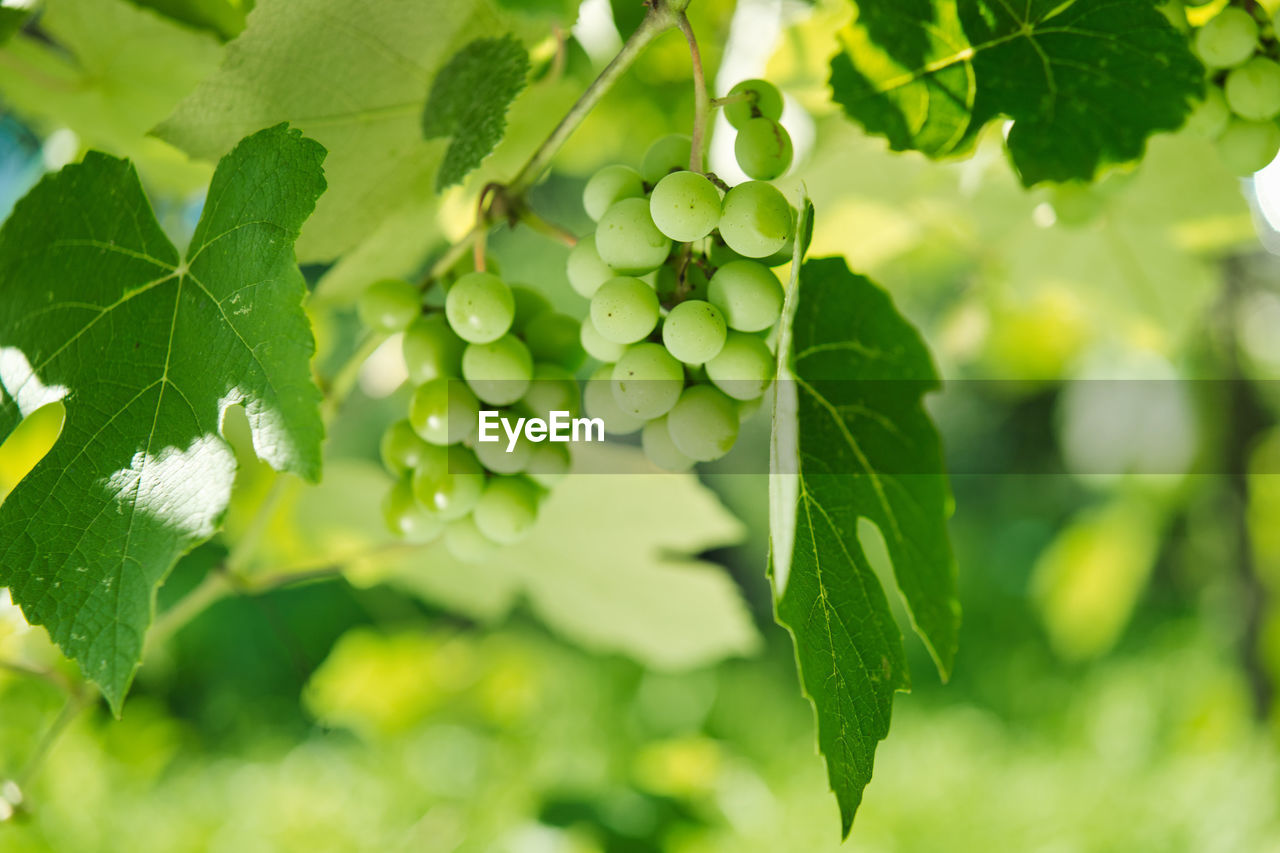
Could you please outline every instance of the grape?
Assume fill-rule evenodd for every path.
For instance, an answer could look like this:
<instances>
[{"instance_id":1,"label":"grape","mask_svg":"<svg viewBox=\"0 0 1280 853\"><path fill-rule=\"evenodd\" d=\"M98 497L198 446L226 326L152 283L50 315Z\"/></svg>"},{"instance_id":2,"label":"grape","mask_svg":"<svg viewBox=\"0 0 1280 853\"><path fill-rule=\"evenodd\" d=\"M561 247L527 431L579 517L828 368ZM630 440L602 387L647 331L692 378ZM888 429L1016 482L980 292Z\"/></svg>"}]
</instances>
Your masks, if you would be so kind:
<instances>
[{"instance_id":1,"label":"grape","mask_svg":"<svg viewBox=\"0 0 1280 853\"><path fill-rule=\"evenodd\" d=\"M479 408L479 403L472 391L462 381L439 378L417 387L411 402L409 418L414 430L429 443L436 445L456 444L466 439L476 430Z\"/></svg>"},{"instance_id":2,"label":"grape","mask_svg":"<svg viewBox=\"0 0 1280 853\"><path fill-rule=\"evenodd\" d=\"M657 294L649 285L637 278L620 276L612 279L600 287L592 298L590 308L590 316L593 327L607 340L620 344L634 343L643 339L657 326L660 310Z\"/></svg>"},{"instance_id":3,"label":"grape","mask_svg":"<svg viewBox=\"0 0 1280 853\"><path fill-rule=\"evenodd\" d=\"M444 526L443 521L424 507L415 499L413 491L407 479L398 480L385 497L382 504L383 517L388 528L392 532L410 542L418 544L424 544L439 538Z\"/></svg>"},{"instance_id":4,"label":"grape","mask_svg":"<svg viewBox=\"0 0 1280 853\"><path fill-rule=\"evenodd\" d=\"M520 409L530 416L548 420L552 411L570 412L570 416L577 416L580 404L580 390L574 378L568 371L556 365L541 363L535 365L533 379L527 391L519 402Z\"/></svg>"},{"instance_id":5,"label":"grape","mask_svg":"<svg viewBox=\"0 0 1280 853\"><path fill-rule=\"evenodd\" d=\"M716 387L731 397L740 400L752 400L761 396L776 372L775 358L763 340L756 336L730 330L719 354L705 365L707 374Z\"/></svg>"},{"instance_id":6,"label":"grape","mask_svg":"<svg viewBox=\"0 0 1280 853\"><path fill-rule=\"evenodd\" d=\"M771 180L784 174L791 165L793 154L792 140L786 129L776 121L766 118L754 118L745 123L739 131L735 144L735 157L744 174L756 179Z\"/></svg>"},{"instance_id":7,"label":"grape","mask_svg":"<svg viewBox=\"0 0 1280 853\"><path fill-rule=\"evenodd\" d=\"M1243 65L1231 71L1225 80L1225 97L1231 111L1242 118L1261 121L1272 118L1280 112L1280 64L1263 57L1254 57Z\"/></svg>"},{"instance_id":8,"label":"grape","mask_svg":"<svg viewBox=\"0 0 1280 853\"><path fill-rule=\"evenodd\" d=\"M450 522L444 529L443 541L447 551L455 558L463 562L474 563L483 562L494 557L499 552L499 546L484 536L470 515L466 515Z\"/></svg>"},{"instance_id":9,"label":"grape","mask_svg":"<svg viewBox=\"0 0 1280 853\"><path fill-rule=\"evenodd\" d=\"M643 426L643 420L626 413L620 408L614 397L612 375L616 365L607 362L596 370L585 384L583 395L583 408L589 417L602 419L606 432L613 434L623 435L635 432Z\"/></svg>"},{"instance_id":10,"label":"grape","mask_svg":"<svg viewBox=\"0 0 1280 853\"><path fill-rule=\"evenodd\" d=\"M511 285L510 289L513 297L514 307L514 315L510 332L523 336L526 330L532 322L551 310L551 306L546 297L532 287L521 285Z\"/></svg>"},{"instance_id":11,"label":"grape","mask_svg":"<svg viewBox=\"0 0 1280 853\"><path fill-rule=\"evenodd\" d=\"M1275 157L1280 147L1280 128L1273 122L1255 122L1233 117L1216 141L1220 157L1229 170L1237 174L1247 176L1267 166Z\"/></svg>"},{"instance_id":12,"label":"grape","mask_svg":"<svg viewBox=\"0 0 1280 853\"><path fill-rule=\"evenodd\" d=\"M714 387L703 385L687 387L667 416L667 428L673 443L680 452L697 461L707 462L720 458L729 452L736 441L739 429L739 414L736 402Z\"/></svg>"},{"instance_id":13,"label":"grape","mask_svg":"<svg viewBox=\"0 0 1280 853\"><path fill-rule=\"evenodd\" d=\"M1057 221L1065 225L1074 226L1087 224L1096 218L1104 206L1104 199L1088 182L1072 181L1054 185L1050 194L1051 202Z\"/></svg>"},{"instance_id":14,"label":"grape","mask_svg":"<svg viewBox=\"0 0 1280 853\"><path fill-rule=\"evenodd\" d=\"M670 241L654 224L649 211L649 202L642 198L629 198L616 203L601 218L595 236L595 245L600 258L617 273L624 275L640 275L656 269L664 263L670 251Z\"/></svg>"},{"instance_id":15,"label":"grape","mask_svg":"<svg viewBox=\"0 0 1280 853\"><path fill-rule=\"evenodd\" d=\"M750 79L739 82L730 90L727 97L748 93L755 97L726 104L724 108L725 117L734 128L740 129L753 118L762 116L775 121L780 118L783 108L783 98L780 92L773 84L761 79Z\"/></svg>"},{"instance_id":16,"label":"grape","mask_svg":"<svg viewBox=\"0 0 1280 853\"><path fill-rule=\"evenodd\" d=\"M623 165L610 165L599 170L588 180L583 195L583 206L593 221L598 221L607 209L616 202L625 198L644 196L644 187L640 174L633 168Z\"/></svg>"},{"instance_id":17,"label":"grape","mask_svg":"<svg viewBox=\"0 0 1280 853\"><path fill-rule=\"evenodd\" d=\"M514 297L505 283L495 275L482 272L473 272L460 277L449 290L446 297L445 310L449 323L457 335L470 343L487 343L502 337L511 327L514 317Z\"/></svg>"},{"instance_id":18,"label":"grape","mask_svg":"<svg viewBox=\"0 0 1280 853\"><path fill-rule=\"evenodd\" d=\"M579 295L589 299L602 283L615 276L615 271L601 259L596 249L595 234L590 234L581 238L569 253L567 261L567 276L572 287Z\"/></svg>"},{"instance_id":19,"label":"grape","mask_svg":"<svg viewBox=\"0 0 1280 853\"><path fill-rule=\"evenodd\" d=\"M598 331L588 315L582 322L580 332L580 341L584 349L591 357L603 362L615 362L625 350L625 345L615 343L604 338Z\"/></svg>"},{"instance_id":20,"label":"grape","mask_svg":"<svg viewBox=\"0 0 1280 853\"><path fill-rule=\"evenodd\" d=\"M1231 117L1231 111L1220 88L1213 85L1207 85L1204 99L1195 107L1187 119L1186 125L1193 133L1212 140L1222 133Z\"/></svg>"},{"instance_id":21,"label":"grape","mask_svg":"<svg viewBox=\"0 0 1280 853\"><path fill-rule=\"evenodd\" d=\"M548 488L561 480L568 472L571 466L571 454L566 444L544 442L535 446L524 472L531 479L539 485Z\"/></svg>"},{"instance_id":22,"label":"grape","mask_svg":"<svg viewBox=\"0 0 1280 853\"><path fill-rule=\"evenodd\" d=\"M474 444L474 453L483 467L495 473L512 475L522 472L528 465L536 445L525 437L522 432L508 452L509 439L500 425L495 430L491 430L490 434L497 434L499 440L482 442L477 440ZM511 417L510 412L502 412L503 417Z\"/></svg>"},{"instance_id":23,"label":"grape","mask_svg":"<svg viewBox=\"0 0 1280 853\"><path fill-rule=\"evenodd\" d=\"M485 482L484 471L473 452L464 447L456 445L449 448L444 465L425 465L415 470L411 481L414 495L421 504L447 521L458 518L469 513L482 493Z\"/></svg>"},{"instance_id":24,"label":"grape","mask_svg":"<svg viewBox=\"0 0 1280 853\"><path fill-rule=\"evenodd\" d=\"M731 188L725 198L719 230L728 247L744 257L761 258L769 256L783 247L792 233L792 211L784 196L772 185L759 181L749 181Z\"/></svg>"},{"instance_id":25,"label":"grape","mask_svg":"<svg viewBox=\"0 0 1280 853\"><path fill-rule=\"evenodd\" d=\"M762 264L749 260L740 260L724 265L712 276L708 289L709 302L722 312L729 328L749 332L761 331L773 325L779 317L783 300L783 290L776 276Z\"/></svg>"},{"instance_id":26,"label":"grape","mask_svg":"<svg viewBox=\"0 0 1280 853\"><path fill-rule=\"evenodd\" d=\"M460 376L461 360L466 343L454 333L444 315L437 312L418 317L404 332L402 343L402 353L411 383L420 384L439 378L454 378Z\"/></svg>"},{"instance_id":27,"label":"grape","mask_svg":"<svg viewBox=\"0 0 1280 853\"><path fill-rule=\"evenodd\" d=\"M472 517L478 530L489 540L505 545L514 544L524 538L532 528L537 516L539 495L537 487L524 478L516 477L496 477L490 481L473 510Z\"/></svg>"},{"instance_id":28,"label":"grape","mask_svg":"<svg viewBox=\"0 0 1280 853\"><path fill-rule=\"evenodd\" d=\"M1253 55L1257 42L1259 28L1249 12L1236 7L1226 7L1220 13L1197 30L1194 40L1195 51L1209 68L1229 68L1243 63Z\"/></svg>"},{"instance_id":29,"label":"grape","mask_svg":"<svg viewBox=\"0 0 1280 853\"><path fill-rule=\"evenodd\" d=\"M722 314L714 305L702 300L687 300L675 306L664 321L662 329L663 344L671 354L679 360L688 364L702 364L714 357L723 346L726 335L726 323Z\"/></svg>"},{"instance_id":30,"label":"grape","mask_svg":"<svg viewBox=\"0 0 1280 853\"><path fill-rule=\"evenodd\" d=\"M720 217L721 207L720 193L712 182L699 173L688 171L676 171L661 179L654 188L650 197L650 212L654 223L661 232L670 238L682 242L689 242L702 239L714 229Z\"/></svg>"},{"instance_id":31,"label":"grape","mask_svg":"<svg viewBox=\"0 0 1280 853\"><path fill-rule=\"evenodd\" d=\"M388 332L402 331L420 313L422 305L421 294L415 286L401 279L389 278L372 283L362 294L357 307L360 318L367 327Z\"/></svg>"},{"instance_id":32,"label":"grape","mask_svg":"<svg viewBox=\"0 0 1280 853\"><path fill-rule=\"evenodd\" d=\"M736 260L740 260L744 257L729 248L720 234L716 232L711 237L707 257L713 267L719 267Z\"/></svg>"},{"instance_id":33,"label":"grape","mask_svg":"<svg viewBox=\"0 0 1280 853\"><path fill-rule=\"evenodd\" d=\"M737 400L738 414L740 423L746 421L755 415L761 409L764 399L763 395L750 400Z\"/></svg>"},{"instance_id":34,"label":"grape","mask_svg":"<svg viewBox=\"0 0 1280 853\"><path fill-rule=\"evenodd\" d=\"M424 458L431 450L432 446L423 440L416 432L408 419L402 419L390 425L383 434L380 445L380 453L384 466L395 475L403 474L421 464Z\"/></svg>"},{"instance_id":35,"label":"grape","mask_svg":"<svg viewBox=\"0 0 1280 853\"><path fill-rule=\"evenodd\" d=\"M695 461L684 454L677 448L671 438L667 424L667 415L648 421L644 426L641 437L643 450L650 461L658 467L674 472L683 472L693 467Z\"/></svg>"},{"instance_id":36,"label":"grape","mask_svg":"<svg viewBox=\"0 0 1280 853\"><path fill-rule=\"evenodd\" d=\"M678 399L683 386L684 374L681 364L661 345L647 342L637 344L629 348L614 366L612 373L612 389L614 398L621 410L628 415L646 420L658 417L668 412Z\"/></svg>"},{"instance_id":37,"label":"grape","mask_svg":"<svg viewBox=\"0 0 1280 853\"><path fill-rule=\"evenodd\" d=\"M580 323L572 317L555 311L546 311L530 322L524 333L524 339L535 362L550 362L572 370L576 369L582 364L585 354L580 339Z\"/></svg>"},{"instance_id":38,"label":"grape","mask_svg":"<svg viewBox=\"0 0 1280 853\"><path fill-rule=\"evenodd\" d=\"M523 342L511 335L505 335L490 343L474 343L467 346L462 358L462 374L470 388L481 401L498 406L508 405L518 400L527 390L532 377L533 363L529 350Z\"/></svg>"},{"instance_id":39,"label":"grape","mask_svg":"<svg viewBox=\"0 0 1280 853\"><path fill-rule=\"evenodd\" d=\"M644 181L651 185L655 185L665 176L671 172L688 168L691 158L692 143L690 136L671 134L660 138L652 143L644 156L640 172Z\"/></svg>"}]
</instances>

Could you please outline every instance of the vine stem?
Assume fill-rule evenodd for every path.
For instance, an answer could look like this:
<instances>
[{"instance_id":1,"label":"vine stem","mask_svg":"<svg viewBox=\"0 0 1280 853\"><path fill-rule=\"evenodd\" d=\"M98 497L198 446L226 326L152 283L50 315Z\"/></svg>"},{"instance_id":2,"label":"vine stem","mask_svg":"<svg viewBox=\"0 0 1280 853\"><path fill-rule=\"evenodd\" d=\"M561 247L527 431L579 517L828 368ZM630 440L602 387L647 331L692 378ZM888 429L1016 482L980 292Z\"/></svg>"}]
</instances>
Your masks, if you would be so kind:
<instances>
[{"instance_id":1,"label":"vine stem","mask_svg":"<svg viewBox=\"0 0 1280 853\"><path fill-rule=\"evenodd\" d=\"M695 115L691 139L690 171L701 172L709 114L711 104L706 85L704 70L696 37L686 14L682 10L676 17L676 23L687 41L691 55L692 73L695 90Z\"/></svg>"}]
</instances>

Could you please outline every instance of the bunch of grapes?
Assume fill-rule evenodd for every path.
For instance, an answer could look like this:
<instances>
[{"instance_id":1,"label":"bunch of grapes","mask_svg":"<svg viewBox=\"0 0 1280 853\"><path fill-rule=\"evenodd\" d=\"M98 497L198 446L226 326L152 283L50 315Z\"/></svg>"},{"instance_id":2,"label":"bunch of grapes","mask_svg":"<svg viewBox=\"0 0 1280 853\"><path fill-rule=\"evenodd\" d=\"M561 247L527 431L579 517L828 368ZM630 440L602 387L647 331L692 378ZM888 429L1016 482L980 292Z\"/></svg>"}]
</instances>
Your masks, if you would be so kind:
<instances>
[{"instance_id":1,"label":"bunch of grapes","mask_svg":"<svg viewBox=\"0 0 1280 853\"><path fill-rule=\"evenodd\" d=\"M547 490L569 470L571 459L566 443L530 442L523 434L508 452L508 441L477 442L480 409L496 410L502 418L535 417L547 420L551 411L579 412L580 394L573 373L584 361L576 319L554 311L540 294L527 287L509 285L492 272L470 271L457 277L448 287L443 307L426 307L420 289L397 278L377 282L364 293L359 308L365 325L387 332L402 332L403 361L414 389L408 417L391 424L381 441L383 463L398 478L382 504L388 527L408 541L426 543L440 538L455 557L469 561L485 559L500 546L516 543L531 530Z\"/></svg>"},{"instance_id":2,"label":"bunch of grapes","mask_svg":"<svg viewBox=\"0 0 1280 853\"><path fill-rule=\"evenodd\" d=\"M1187 122L1200 133L1215 140L1225 165L1237 174L1248 175L1268 165L1280 151L1280 61L1280 46L1277 42L1277 23L1267 18L1256 4L1226 6L1194 32L1193 46L1209 73L1206 96Z\"/></svg>"},{"instance_id":3,"label":"bunch of grapes","mask_svg":"<svg viewBox=\"0 0 1280 853\"><path fill-rule=\"evenodd\" d=\"M596 231L581 238L569 255L567 273L573 289L591 302L580 331L583 350L603 363L585 384L584 406L588 415L603 420L607 431L620 435L640 431L644 452L656 465L676 472L724 456L736 443L740 422L755 411L774 374L774 356L767 337L782 311L783 287L771 268L791 259L796 215L780 191L763 180L752 180L727 189L713 176L689 170L691 138L674 134L657 140L647 151L639 171L624 165L605 166L588 181L582 198L588 215L597 222ZM783 98L773 85L755 79L739 85L725 101L729 120L740 130L735 145L737 160L747 175L777 177L790 166L791 141L777 121Z\"/></svg>"}]
</instances>

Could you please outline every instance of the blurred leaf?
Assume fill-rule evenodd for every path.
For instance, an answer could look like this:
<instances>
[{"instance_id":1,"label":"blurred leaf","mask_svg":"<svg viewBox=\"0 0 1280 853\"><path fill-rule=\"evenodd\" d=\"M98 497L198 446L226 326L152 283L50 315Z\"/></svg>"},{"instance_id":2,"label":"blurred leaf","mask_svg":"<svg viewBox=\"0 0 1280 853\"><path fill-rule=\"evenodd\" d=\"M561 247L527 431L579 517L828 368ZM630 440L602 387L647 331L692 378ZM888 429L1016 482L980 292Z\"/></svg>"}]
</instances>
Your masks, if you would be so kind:
<instances>
[{"instance_id":1,"label":"blurred leaf","mask_svg":"<svg viewBox=\"0 0 1280 853\"><path fill-rule=\"evenodd\" d=\"M144 635L152 619L156 588L181 555L212 535L228 502L235 466L231 452L218 436L223 411L237 402L246 406L260 457L280 469L317 479L322 428L308 363L314 347L301 305L305 285L293 259L292 240L324 188L321 146L282 126L248 137L221 163L210 186L209 201L185 261L160 230L131 163L98 153L45 179L17 205L0 238L0 434L9 436L23 416L65 397L65 425L56 444L0 506L0 577L31 622L45 625L59 646L99 685L118 713L140 658Z\"/></svg>"},{"instance_id":2,"label":"blurred leaf","mask_svg":"<svg viewBox=\"0 0 1280 853\"><path fill-rule=\"evenodd\" d=\"M859 17L841 33L841 50L831 62L832 98L869 131L887 137L893 150L915 149L935 158L968 152L986 123L1003 116L1013 120L1006 142L1015 168L1027 187L1043 181L1091 180L1103 165L1138 160L1151 133L1178 129L1203 86L1203 69L1188 49L1186 38L1147 0L1030 0L1020 11L1002 0L865 0L857 4Z\"/></svg>"},{"instance_id":3,"label":"blurred leaf","mask_svg":"<svg viewBox=\"0 0 1280 853\"><path fill-rule=\"evenodd\" d=\"M621 37L625 40L631 36L643 20L647 12L647 8L643 0L610 0L610 6L614 23Z\"/></svg>"},{"instance_id":4,"label":"blurred leaf","mask_svg":"<svg viewBox=\"0 0 1280 853\"><path fill-rule=\"evenodd\" d=\"M1 6L0 11L0 44L7 42L20 31L33 14L31 9L6 6Z\"/></svg>"},{"instance_id":5,"label":"blurred leaf","mask_svg":"<svg viewBox=\"0 0 1280 853\"><path fill-rule=\"evenodd\" d=\"M253 0L131 0L138 5L149 8L189 26L210 31L225 39L234 38L244 27L246 15L253 5Z\"/></svg>"}]
</instances>

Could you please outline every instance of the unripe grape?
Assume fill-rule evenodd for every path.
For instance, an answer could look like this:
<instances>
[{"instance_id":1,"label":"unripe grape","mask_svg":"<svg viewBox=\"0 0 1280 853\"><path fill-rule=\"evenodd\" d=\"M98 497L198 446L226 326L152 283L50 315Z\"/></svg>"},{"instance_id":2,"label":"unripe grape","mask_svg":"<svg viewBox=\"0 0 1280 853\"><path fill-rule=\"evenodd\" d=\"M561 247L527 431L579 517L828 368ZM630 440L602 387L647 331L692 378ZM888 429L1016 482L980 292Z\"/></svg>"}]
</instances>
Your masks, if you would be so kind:
<instances>
[{"instance_id":1,"label":"unripe grape","mask_svg":"<svg viewBox=\"0 0 1280 853\"><path fill-rule=\"evenodd\" d=\"M747 332L763 331L773 325L779 317L784 295L780 283L771 270L756 261L742 260L723 265L712 277L708 289L709 302L721 311L729 328Z\"/></svg>"},{"instance_id":2,"label":"unripe grape","mask_svg":"<svg viewBox=\"0 0 1280 853\"><path fill-rule=\"evenodd\" d=\"M1211 84L1206 86L1206 93L1204 99L1196 105L1187 119L1186 126L1191 132L1208 139L1214 139L1224 130L1231 117L1231 111L1220 88Z\"/></svg>"},{"instance_id":3,"label":"unripe grape","mask_svg":"<svg viewBox=\"0 0 1280 853\"><path fill-rule=\"evenodd\" d=\"M1248 12L1237 7L1229 6L1197 30L1194 40L1195 52L1209 68L1227 68L1241 64L1253 55L1257 43L1258 29L1256 22Z\"/></svg>"},{"instance_id":4,"label":"unripe grape","mask_svg":"<svg viewBox=\"0 0 1280 853\"><path fill-rule=\"evenodd\" d=\"M580 339L580 323L573 317L554 311L546 311L530 322L524 332L524 339L535 362L550 362L573 371L582 364L585 354Z\"/></svg>"},{"instance_id":5,"label":"unripe grape","mask_svg":"<svg viewBox=\"0 0 1280 853\"><path fill-rule=\"evenodd\" d=\"M550 488L564 478L571 468L571 454L567 444L544 442L535 446L524 472L531 479L543 488Z\"/></svg>"},{"instance_id":6,"label":"unripe grape","mask_svg":"<svg viewBox=\"0 0 1280 853\"><path fill-rule=\"evenodd\" d=\"M1088 182L1073 181L1052 186L1050 197L1057 221L1063 225L1074 226L1084 225L1095 220L1104 207L1104 199Z\"/></svg>"},{"instance_id":7,"label":"unripe grape","mask_svg":"<svg viewBox=\"0 0 1280 853\"><path fill-rule=\"evenodd\" d=\"M587 354L600 361L610 363L615 362L625 350L626 346L608 340L601 335L588 316L583 319L580 330L580 341Z\"/></svg>"},{"instance_id":8,"label":"unripe grape","mask_svg":"<svg viewBox=\"0 0 1280 853\"><path fill-rule=\"evenodd\" d=\"M478 530L489 540L505 545L514 544L524 538L531 530L537 517L539 496L537 487L523 477L494 477L488 484L472 512L472 517Z\"/></svg>"},{"instance_id":9,"label":"unripe grape","mask_svg":"<svg viewBox=\"0 0 1280 853\"><path fill-rule=\"evenodd\" d=\"M499 552L500 546L483 535L470 515L466 515L450 522L444 528L443 539L446 550L457 560L469 563L479 563L494 558Z\"/></svg>"},{"instance_id":10,"label":"unripe grape","mask_svg":"<svg viewBox=\"0 0 1280 853\"><path fill-rule=\"evenodd\" d=\"M667 416L667 428L674 444L680 452L697 461L707 462L720 458L729 452L736 441L739 429L739 413L735 402L716 388L706 385L695 385L686 388Z\"/></svg>"},{"instance_id":11,"label":"unripe grape","mask_svg":"<svg viewBox=\"0 0 1280 853\"><path fill-rule=\"evenodd\" d=\"M384 466L393 473L399 475L416 468L430 451L431 446L419 436L408 419L402 419L391 424L383 434L380 444L380 453Z\"/></svg>"},{"instance_id":12,"label":"unripe grape","mask_svg":"<svg viewBox=\"0 0 1280 853\"><path fill-rule=\"evenodd\" d=\"M740 82L730 89L727 98L747 93L751 97L726 104L724 108L725 117L732 126L739 129L752 119L760 116L777 121L782 114L784 103L783 98L776 86L762 79L748 79Z\"/></svg>"},{"instance_id":13,"label":"unripe grape","mask_svg":"<svg viewBox=\"0 0 1280 853\"><path fill-rule=\"evenodd\" d=\"M642 447L648 459L659 468L674 472L686 472L695 465L695 461L684 454L677 448L671 438L667 424L667 415L649 421L644 425L641 437Z\"/></svg>"},{"instance_id":14,"label":"unripe grape","mask_svg":"<svg viewBox=\"0 0 1280 853\"><path fill-rule=\"evenodd\" d=\"M676 171L662 178L654 188L650 197L650 212L654 223L663 234L672 239L682 242L689 242L702 239L715 228L720 218L721 200L719 191L704 175L690 171Z\"/></svg>"},{"instance_id":15,"label":"unripe grape","mask_svg":"<svg viewBox=\"0 0 1280 853\"><path fill-rule=\"evenodd\" d=\"M569 253L566 266L567 276L571 286L579 295L589 299L600 285L616 275L613 269L603 261L597 251L594 233L581 238Z\"/></svg>"},{"instance_id":16,"label":"unripe grape","mask_svg":"<svg viewBox=\"0 0 1280 853\"><path fill-rule=\"evenodd\" d=\"M1280 149L1280 129L1274 121L1256 122L1233 117L1216 141L1216 147L1225 166L1234 173L1243 176L1248 176L1270 164Z\"/></svg>"},{"instance_id":17,"label":"unripe grape","mask_svg":"<svg viewBox=\"0 0 1280 853\"><path fill-rule=\"evenodd\" d=\"M789 134L781 124L769 118L754 118L745 123L739 131L735 144L735 157L743 172L754 179L771 180L784 174L791 165L793 154L792 142Z\"/></svg>"},{"instance_id":18,"label":"unripe grape","mask_svg":"<svg viewBox=\"0 0 1280 853\"><path fill-rule=\"evenodd\" d=\"M473 449L477 459L484 468L497 474L512 475L522 472L527 466L537 445L527 439L522 433L508 449L509 441L502 429L496 429L498 441L475 441ZM509 412L502 412L502 416L510 416Z\"/></svg>"},{"instance_id":19,"label":"unripe grape","mask_svg":"<svg viewBox=\"0 0 1280 853\"><path fill-rule=\"evenodd\" d=\"M761 410L765 398L763 395L750 400L737 400L738 414L740 423L745 422L755 415Z\"/></svg>"},{"instance_id":20,"label":"unripe grape","mask_svg":"<svg viewBox=\"0 0 1280 853\"><path fill-rule=\"evenodd\" d=\"M420 384L439 378L455 378L460 376L462 354L467 343L454 333L444 315L440 311L417 317L405 330L402 340L402 354L410 380L413 384Z\"/></svg>"},{"instance_id":21,"label":"unripe grape","mask_svg":"<svg viewBox=\"0 0 1280 853\"><path fill-rule=\"evenodd\" d=\"M357 306L360 319L369 328L389 332L401 331L420 314L422 303L420 291L411 284L401 279L389 278L372 283L362 294Z\"/></svg>"},{"instance_id":22,"label":"unripe grape","mask_svg":"<svg viewBox=\"0 0 1280 853\"><path fill-rule=\"evenodd\" d=\"M792 232L792 211L783 194L770 184L760 181L749 181L731 188L725 197L719 228L722 237L729 248L746 258L763 258L775 253L785 245Z\"/></svg>"},{"instance_id":23,"label":"unripe grape","mask_svg":"<svg viewBox=\"0 0 1280 853\"><path fill-rule=\"evenodd\" d=\"M551 412L556 411L570 412L570 416L576 416L580 408L580 392L578 384L570 373L557 365L546 363L537 363L534 368L533 380L525 394L519 402L519 408L528 415L548 420Z\"/></svg>"},{"instance_id":24,"label":"unripe grape","mask_svg":"<svg viewBox=\"0 0 1280 853\"><path fill-rule=\"evenodd\" d=\"M391 532L411 543L424 544L438 539L444 528L444 522L417 501L407 478L402 478L395 483L384 498L382 505L384 521Z\"/></svg>"},{"instance_id":25,"label":"unripe grape","mask_svg":"<svg viewBox=\"0 0 1280 853\"><path fill-rule=\"evenodd\" d=\"M647 342L637 344L629 348L614 366L612 373L612 387L614 399L623 412L637 418L648 419L659 417L669 411L679 398L684 382L684 373L681 364L661 345Z\"/></svg>"},{"instance_id":26,"label":"unripe grape","mask_svg":"<svg viewBox=\"0 0 1280 853\"><path fill-rule=\"evenodd\" d=\"M511 327L514 317L514 298L509 287L498 276L484 272L473 272L460 277L449 290L445 302L445 312L451 326L457 335L470 343L487 343L502 337Z\"/></svg>"},{"instance_id":27,"label":"unripe grape","mask_svg":"<svg viewBox=\"0 0 1280 853\"><path fill-rule=\"evenodd\" d=\"M639 278L620 276L612 279L601 286L591 300L590 315L593 326L607 340L621 344L633 343L644 339L656 326L659 318L660 308L656 292Z\"/></svg>"},{"instance_id":28,"label":"unripe grape","mask_svg":"<svg viewBox=\"0 0 1280 853\"><path fill-rule=\"evenodd\" d=\"M411 402L409 418L414 430L429 443L436 445L456 444L468 438L476 429L479 409L479 403L472 391L462 381L440 378L425 383L417 388Z\"/></svg>"},{"instance_id":29,"label":"unripe grape","mask_svg":"<svg viewBox=\"0 0 1280 853\"><path fill-rule=\"evenodd\" d=\"M707 375L715 386L729 396L739 400L751 400L759 398L772 380L776 371L776 360L766 343L757 336L740 332L730 331L719 354L705 365Z\"/></svg>"},{"instance_id":30,"label":"unripe grape","mask_svg":"<svg viewBox=\"0 0 1280 853\"><path fill-rule=\"evenodd\" d=\"M644 187L640 174L633 168L623 165L610 165L599 170L588 180L583 195L583 206L592 220L597 221L601 218L606 210L616 202L625 198L644 196Z\"/></svg>"},{"instance_id":31,"label":"unripe grape","mask_svg":"<svg viewBox=\"0 0 1280 853\"><path fill-rule=\"evenodd\" d=\"M513 297L514 307L514 313L512 325L510 331L518 335L523 335L528 327L535 319L552 310L551 304L543 294L531 287L523 285L511 285L510 289Z\"/></svg>"},{"instance_id":32,"label":"unripe grape","mask_svg":"<svg viewBox=\"0 0 1280 853\"><path fill-rule=\"evenodd\" d=\"M1228 74L1224 88L1226 101L1234 113L1242 118L1259 121L1272 118L1280 112L1280 64L1263 57L1254 57Z\"/></svg>"},{"instance_id":33,"label":"unripe grape","mask_svg":"<svg viewBox=\"0 0 1280 853\"><path fill-rule=\"evenodd\" d=\"M526 391L532 378L533 362L529 350L523 342L511 335L505 335L491 343L469 344L463 354L462 372L467 384L479 399L487 403L499 406L508 405L518 400Z\"/></svg>"},{"instance_id":34,"label":"unripe grape","mask_svg":"<svg viewBox=\"0 0 1280 853\"><path fill-rule=\"evenodd\" d=\"M671 172L689 168L692 147L691 138L684 135L672 134L660 138L652 143L643 158L640 172L644 181L651 185L655 185L665 176Z\"/></svg>"},{"instance_id":35,"label":"unripe grape","mask_svg":"<svg viewBox=\"0 0 1280 853\"><path fill-rule=\"evenodd\" d=\"M640 275L656 269L666 260L671 248L670 240L654 224L649 211L649 202L642 198L629 198L616 203L601 218L595 237L596 250L603 261L620 275Z\"/></svg>"},{"instance_id":36,"label":"unripe grape","mask_svg":"<svg viewBox=\"0 0 1280 853\"><path fill-rule=\"evenodd\" d=\"M434 465L423 466L415 471L411 480L414 496L425 507L446 521L458 518L469 513L482 493L485 483L484 470L472 451L459 445L449 447L446 463L442 466Z\"/></svg>"},{"instance_id":37,"label":"unripe grape","mask_svg":"<svg viewBox=\"0 0 1280 853\"><path fill-rule=\"evenodd\" d=\"M687 364L702 364L717 355L725 342L726 334L726 322L720 310L710 303L700 300L687 300L673 307L663 322L662 333L663 344L674 357Z\"/></svg>"},{"instance_id":38,"label":"unripe grape","mask_svg":"<svg viewBox=\"0 0 1280 853\"><path fill-rule=\"evenodd\" d=\"M614 398L612 375L616 365L608 362L596 370L585 384L583 395L583 407L588 417L601 419L604 423L605 431L611 434L623 435L635 432L643 426L644 421L624 412Z\"/></svg>"}]
</instances>

